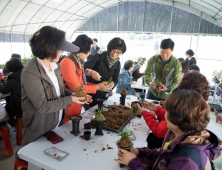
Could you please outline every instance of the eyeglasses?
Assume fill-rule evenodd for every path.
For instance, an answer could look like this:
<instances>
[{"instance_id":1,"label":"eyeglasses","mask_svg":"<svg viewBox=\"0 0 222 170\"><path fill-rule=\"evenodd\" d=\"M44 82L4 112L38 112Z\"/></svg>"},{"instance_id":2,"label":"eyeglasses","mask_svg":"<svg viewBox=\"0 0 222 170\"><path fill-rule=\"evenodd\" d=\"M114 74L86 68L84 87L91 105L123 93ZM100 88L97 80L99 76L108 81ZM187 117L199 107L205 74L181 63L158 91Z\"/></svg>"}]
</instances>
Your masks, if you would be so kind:
<instances>
[{"instance_id":1,"label":"eyeglasses","mask_svg":"<svg viewBox=\"0 0 222 170\"><path fill-rule=\"evenodd\" d=\"M119 52L115 50L111 50L111 53L115 54L116 52L117 56L118 56L122 54L122 52Z\"/></svg>"}]
</instances>

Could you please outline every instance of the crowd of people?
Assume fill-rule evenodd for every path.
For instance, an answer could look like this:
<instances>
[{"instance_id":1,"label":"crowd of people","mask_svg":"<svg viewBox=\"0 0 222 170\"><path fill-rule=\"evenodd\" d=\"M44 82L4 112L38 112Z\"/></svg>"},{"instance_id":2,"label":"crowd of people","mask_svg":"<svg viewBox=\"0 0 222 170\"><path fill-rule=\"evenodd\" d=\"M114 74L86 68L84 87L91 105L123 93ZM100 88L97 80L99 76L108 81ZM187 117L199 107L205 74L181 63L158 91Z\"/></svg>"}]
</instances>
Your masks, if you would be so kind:
<instances>
[{"instance_id":1,"label":"crowd of people","mask_svg":"<svg viewBox=\"0 0 222 170\"><path fill-rule=\"evenodd\" d=\"M151 102L145 101L142 104L143 108L138 104L137 114L141 115L152 132L147 139L147 147L143 148L133 148L129 151L118 149L118 158L114 161L127 165L132 169L178 169L178 167L183 167L180 169L206 169L212 166L212 162L221 152L221 142L214 133L206 129L207 125L210 120L210 110L207 102L209 95L209 85L205 76L201 74L192 50L190 49L186 51L186 59L181 58L177 59L173 54L175 43L170 39L163 39L160 45L160 54L156 54L148 59L145 72L140 73L140 69L146 59L140 57L137 61L127 60L121 69L120 60L120 56L126 52L127 48L124 40L116 37L110 40L107 46L107 51L100 53L100 49L97 45L98 39L92 39L84 34L80 35L70 44L65 38L65 32L56 28L49 26L45 26L33 34L29 42L32 52L34 56L28 64L24 67L21 62L21 58L13 54L12 58L5 64L6 78L2 75L1 80L5 80L0 83L0 92L4 94L10 93L10 97L6 98L7 103L5 107L0 106L0 121L7 121L12 127L16 126L15 116L23 117L23 135L24 133L23 145L26 145L65 123L69 121L69 117L75 115L80 115L82 106L87 110L97 104L97 99L106 100L111 92L116 88L116 93L120 93L123 87L127 89L128 95L134 95L141 92L131 87L141 76L149 87L146 98L159 101L161 106L157 106ZM82 86L87 95L86 97L77 97L77 88ZM69 55L59 59L64 51L69 52ZM107 82L112 77L112 81L109 85ZM143 161L145 157L147 161Z\"/></svg>"}]
</instances>

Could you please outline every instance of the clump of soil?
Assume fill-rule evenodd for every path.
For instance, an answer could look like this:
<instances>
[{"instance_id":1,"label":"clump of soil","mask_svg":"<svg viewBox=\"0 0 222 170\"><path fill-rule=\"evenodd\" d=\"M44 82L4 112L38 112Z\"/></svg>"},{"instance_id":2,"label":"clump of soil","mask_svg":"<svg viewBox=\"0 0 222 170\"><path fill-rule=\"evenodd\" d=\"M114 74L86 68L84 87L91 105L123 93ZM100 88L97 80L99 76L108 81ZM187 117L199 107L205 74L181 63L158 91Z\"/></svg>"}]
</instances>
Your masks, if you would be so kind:
<instances>
[{"instance_id":1,"label":"clump of soil","mask_svg":"<svg viewBox=\"0 0 222 170\"><path fill-rule=\"evenodd\" d=\"M132 144L132 142L130 140L123 137L122 136L118 144L122 147L125 148L127 148L131 146Z\"/></svg>"},{"instance_id":2,"label":"clump of soil","mask_svg":"<svg viewBox=\"0 0 222 170\"><path fill-rule=\"evenodd\" d=\"M97 113L94 119L94 120L99 121L103 121L104 120L103 109L102 108L98 108L96 113Z\"/></svg>"},{"instance_id":3,"label":"clump of soil","mask_svg":"<svg viewBox=\"0 0 222 170\"><path fill-rule=\"evenodd\" d=\"M134 104L133 102L131 106L132 110L132 114L135 118L137 114L136 113L138 109L137 103L135 102Z\"/></svg>"},{"instance_id":4,"label":"clump of soil","mask_svg":"<svg viewBox=\"0 0 222 170\"><path fill-rule=\"evenodd\" d=\"M83 100L79 100L82 102L86 102L87 100L87 93L84 92L84 88L83 85L82 85L77 88L73 90L77 91L76 96L79 97L85 97L85 99Z\"/></svg>"},{"instance_id":5,"label":"clump of soil","mask_svg":"<svg viewBox=\"0 0 222 170\"><path fill-rule=\"evenodd\" d=\"M104 151L105 150L104 146L101 151Z\"/></svg>"},{"instance_id":6,"label":"clump of soil","mask_svg":"<svg viewBox=\"0 0 222 170\"><path fill-rule=\"evenodd\" d=\"M157 90L163 89L163 85L160 81L158 86L157 84L156 87Z\"/></svg>"},{"instance_id":7,"label":"clump of soil","mask_svg":"<svg viewBox=\"0 0 222 170\"><path fill-rule=\"evenodd\" d=\"M126 88L122 88L122 91L119 93L122 95L127 95L127 93Z\"/></svg>"},{"instance_id":8,"label":"clump of soil","mask_svg":"<svg viewBox=\"0 0 222 170\"><path fill-rule=\"evenodd\" d=\"M108 86L112 84L113 81L111 76L107 81L104 81L104 84Z\"/></svg>"}]
</instances>

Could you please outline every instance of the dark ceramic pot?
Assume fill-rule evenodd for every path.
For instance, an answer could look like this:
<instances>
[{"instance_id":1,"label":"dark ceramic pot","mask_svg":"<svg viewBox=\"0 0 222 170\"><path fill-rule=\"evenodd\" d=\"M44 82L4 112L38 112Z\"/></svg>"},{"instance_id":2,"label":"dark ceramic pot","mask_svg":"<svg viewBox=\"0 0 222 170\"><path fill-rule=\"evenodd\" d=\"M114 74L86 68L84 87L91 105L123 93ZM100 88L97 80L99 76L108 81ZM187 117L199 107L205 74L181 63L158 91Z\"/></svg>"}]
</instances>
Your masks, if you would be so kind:
<instances>
[{"instance_id":1,"label":"dark ceramic pot","mask_svg":"<svg viewBox=\"0 0 222 170\"><path fill-rule=\"evenodd\" d=\"M102 130L103 124L105 120L101 121L95 121L96 125L96 130L95 135L103 135L103 134Z\"/></svg>"},{"instance_id":2,"label":"dark ceramic pot","mask_svg":"<svg viewBox=\"0 0 222 170\"><path fill-rule=\"evenodd\" d=\"M122 95L122 93L120 99L120 104L125 106L126 95Z\"/></svg>"},{"instance_id":3,"label":"dark ceramic pot","mask_svg":"<svg viewBox=\"0 0 222 170\"><path fill-rule=\"evenodd\" d=\"M116 143L117 147L121 149L123 149L129 151L130 151L130 150L134 145L132 141L131 140L132 144L130 147L125 148L120 146L119 143L120 140L119 139ZM119 163L120 168L121 167L126 166L123 164Z\"/></svg>"},{"instance_id":4,"label":"dark ceramic pot","mask_svg":"<svg viewBox=\"0 0 222 170\"><path fill-rule=\"evenodd\" d=\"M72 129L71 133L75 135L76 136L80 133L79 128L79 123L82 118L81 116L71 116L70 119L72 122Z\"/></svg>"}]
</instances>

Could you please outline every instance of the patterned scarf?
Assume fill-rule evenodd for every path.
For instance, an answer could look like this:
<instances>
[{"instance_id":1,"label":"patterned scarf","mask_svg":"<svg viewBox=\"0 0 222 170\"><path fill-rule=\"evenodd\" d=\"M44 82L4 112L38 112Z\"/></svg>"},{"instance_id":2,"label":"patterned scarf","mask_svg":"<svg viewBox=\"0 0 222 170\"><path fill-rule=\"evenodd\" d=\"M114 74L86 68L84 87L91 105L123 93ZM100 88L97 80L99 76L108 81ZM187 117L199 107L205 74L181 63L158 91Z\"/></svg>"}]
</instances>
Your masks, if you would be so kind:
<instances>
[{"instance_id":1,"label":"patterned scarf","mask_svg":"<svg viewBox=\"0 0 222 170\"><path fill-rule=\"evenodd\" d=\"M72 53L72 55L75 59L79 65L81 70L82 70L82 74L83 84L86 85L87 85L86 76L84 70L85 61L76 55L77 54Z\"/></svg>"},{"instance_id":2,"label":"patterned scarf","mask_svg":"<svg viewBox=\"0 0 222 170\"><path fill-rule=\"evenodd\" d=\"M107 59L109 63L109 68L111 68L119 59L119 57L115 59L111 59L108 55L107 58Z\"/></svg>"}]
</instances>

